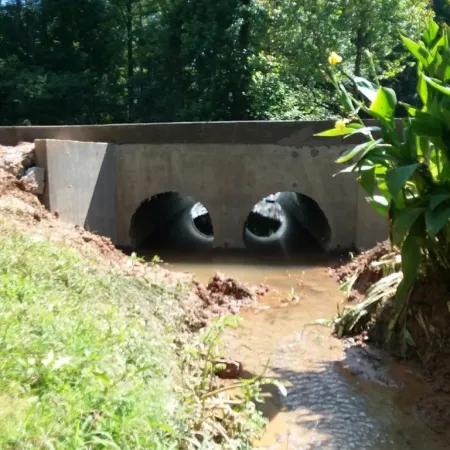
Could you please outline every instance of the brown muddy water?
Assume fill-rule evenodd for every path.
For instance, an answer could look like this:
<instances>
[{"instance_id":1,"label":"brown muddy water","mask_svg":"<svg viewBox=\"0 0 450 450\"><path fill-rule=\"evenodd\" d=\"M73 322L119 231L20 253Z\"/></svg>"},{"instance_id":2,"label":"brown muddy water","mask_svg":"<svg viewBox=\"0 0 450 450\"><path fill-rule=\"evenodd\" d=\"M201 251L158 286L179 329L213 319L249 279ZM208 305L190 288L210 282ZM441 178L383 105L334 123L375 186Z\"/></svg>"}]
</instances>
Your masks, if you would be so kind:
<instances>
[{"instance_id":1,"label":"brown muddy water","mask_svg":"<svg viewBox=\"0 0 450 450\"><path fill-rule=\"evenodd\" d=\"M278 389L270 386L265 389L270 396L261 408L270 421L262 439L253 446L258 449L275 450L323 449L364 450L398 449L427 450L450 449L449 431L437 433L419 417L415 407L421 399L431 394L429 388L413 367L393 360L375 349L356 347L332 337L329 329L312 324L316 319L332 317L343 298L336 283L326 272L327 262L309 258L309 264L299 262L292 264L262 262L245 255L221 254L200 260L168 257L168 268L178 271L188 271L195 274L199 280L206 283L214 272L220 272L249 284L258 285L264 283L270 287L270 292L257 308L242 311L243 321L239 329L228 333L225 340L227 356L242 362L245 374L249 376L260 374L269 360L267 376L278 378L287 387L287 395L283 396Z\"/></svg>"}]
</instances>

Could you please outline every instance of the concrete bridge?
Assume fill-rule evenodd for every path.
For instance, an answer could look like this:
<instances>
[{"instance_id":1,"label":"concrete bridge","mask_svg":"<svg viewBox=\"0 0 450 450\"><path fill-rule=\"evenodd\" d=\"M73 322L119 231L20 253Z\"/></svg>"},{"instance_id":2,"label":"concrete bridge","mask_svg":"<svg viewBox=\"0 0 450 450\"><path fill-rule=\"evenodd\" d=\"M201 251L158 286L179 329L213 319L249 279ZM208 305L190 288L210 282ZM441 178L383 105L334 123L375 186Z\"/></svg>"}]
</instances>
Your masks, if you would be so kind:
<instances>
[{"instance_id":1,"label":"concrete bridge","mask_svg":"<svg viewBox=\"0 0 450 450\"><path fill-rule=\"evenodd\" d=\"M132 216L143 201L159 193L175 191L191 196L205 205L209 212L214 228L214 248L243 248L243 226L253 206L267 195L281 191L292 191L307 195L317 202L329 221L332 233L331 248L368 247L387 237L386 221L374 212L365 201L365 196L351 173L332 177L340 168L334 162L346 147L341 139L317 138L312 135L333 125L325 122L224 122L220 123L156 124L90 126L36 127L0 127L0 143L13 144L21 140L36 140L38 164L47 169L47 188L42 200L51 211L58 211L64 219L111 238L114 244L125 247L130 245L129 230Z\"/></svg>"}]
</instances>

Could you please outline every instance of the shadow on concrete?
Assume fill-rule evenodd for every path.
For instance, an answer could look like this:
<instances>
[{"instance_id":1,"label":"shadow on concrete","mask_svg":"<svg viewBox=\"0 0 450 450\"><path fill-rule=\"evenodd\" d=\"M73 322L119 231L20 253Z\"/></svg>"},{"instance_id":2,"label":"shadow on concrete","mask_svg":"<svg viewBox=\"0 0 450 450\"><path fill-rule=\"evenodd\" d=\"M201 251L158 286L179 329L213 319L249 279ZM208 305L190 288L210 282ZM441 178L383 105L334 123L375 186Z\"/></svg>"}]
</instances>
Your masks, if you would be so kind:
<instances>
[{"instance_id":1,"label":"shadow on concrete","mask_svg":"<svg viewBox=\"0 0 450 450\"><path fill-rule=\"evenodd\" d=\"M108 144L104 156L93 193L84 224L84 228L97 234L110 238L113 242L117 242L116 213L116 188L117 184L116 175L115 144Z\"/></svg>"}]
</instances>

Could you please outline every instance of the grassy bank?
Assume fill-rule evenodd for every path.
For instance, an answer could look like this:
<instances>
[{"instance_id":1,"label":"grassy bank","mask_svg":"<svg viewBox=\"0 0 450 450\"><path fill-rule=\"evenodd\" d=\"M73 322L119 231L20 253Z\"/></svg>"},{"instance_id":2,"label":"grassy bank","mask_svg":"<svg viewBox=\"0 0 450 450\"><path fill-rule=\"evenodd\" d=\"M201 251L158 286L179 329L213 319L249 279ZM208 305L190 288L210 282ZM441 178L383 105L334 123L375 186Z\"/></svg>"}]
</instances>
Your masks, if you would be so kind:
<instances>
[{"instance_id":1,"label":"grassy bank","mask_svg":"<svg viewBox=\"0 0 450 450\"><path fill-rule=\"evenodd\" d=\"M93 261L87 260L71 249L13 231L2 224L0 243L0 449L92 449L251 448L250 441L259 432L262 422L249 401L238 409L223 413L218 433L204 399L205 377L210 377L211 365L205 358L205 343L197 336L191 335L184 327L184 313L177 302L177 293L139 278L124 277L119 271L98 269ZM218 400L218 396L210 395L209 400ZM215 385L208 379L208 386L212 389Z\"/></svg>"}]
</instances>

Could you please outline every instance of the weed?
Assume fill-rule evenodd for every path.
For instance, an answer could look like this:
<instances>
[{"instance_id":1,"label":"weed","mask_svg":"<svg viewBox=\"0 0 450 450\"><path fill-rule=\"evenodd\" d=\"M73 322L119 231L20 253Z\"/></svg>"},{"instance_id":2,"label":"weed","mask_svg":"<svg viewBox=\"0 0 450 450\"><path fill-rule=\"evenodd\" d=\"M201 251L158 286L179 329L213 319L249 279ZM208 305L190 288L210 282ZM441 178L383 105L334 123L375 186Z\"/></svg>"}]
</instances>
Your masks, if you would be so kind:
<instances>
[{"instance_id":1,"label":"weed","mask_svg":"<svg viewBox=\"0 0 450 450\"><path fill-rule=\"evenodd\" d=\"M245 386L246 395L241 405L229 405L223 399L223 393L214 393L212 360L216 353L219 336L217 326L205 331L201 338L186 332L183 324L184 314L177 301L177 292L150 283L143 279L124 277L120 272L99 270L70 249L20 235L2 224L0 240L0 441L0 448L7 450L50 449L123 449L136 450L143 449L214 448L219 435L222 442L220 448L241 449L250 448L250 441L260 432L263 421L249 398L250 393L258 392L258 382ZM223 410L221 418L216 415L219 409Z\"/></svg>"}]
</instances>

